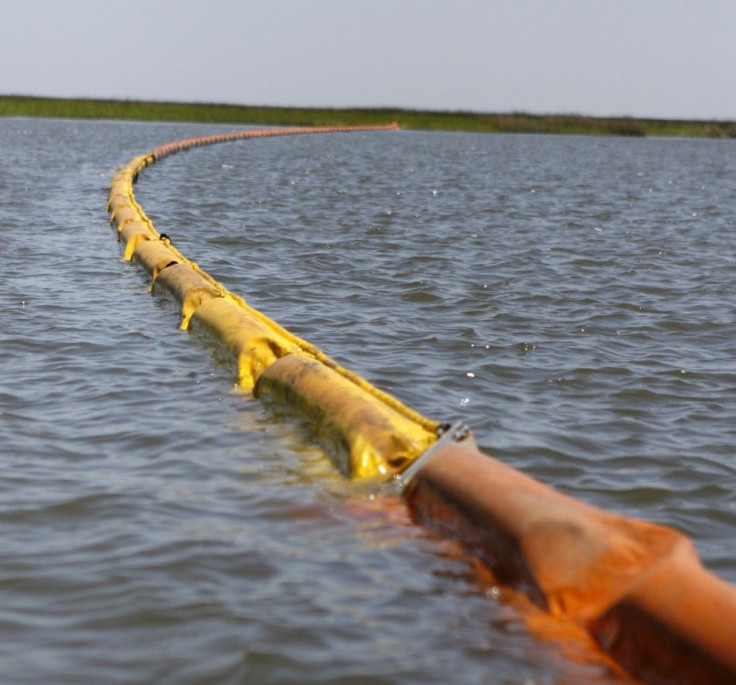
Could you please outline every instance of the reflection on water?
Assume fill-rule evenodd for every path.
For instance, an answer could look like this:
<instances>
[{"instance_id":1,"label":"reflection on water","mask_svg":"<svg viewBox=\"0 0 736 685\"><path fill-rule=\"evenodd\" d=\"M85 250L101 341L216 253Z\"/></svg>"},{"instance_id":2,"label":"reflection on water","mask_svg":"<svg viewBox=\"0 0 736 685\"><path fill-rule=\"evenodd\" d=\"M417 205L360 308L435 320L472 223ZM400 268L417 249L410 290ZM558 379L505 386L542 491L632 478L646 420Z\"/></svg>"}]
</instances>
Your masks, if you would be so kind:
<instances>
[{"instance_id":1,"label":"reflection on water","mask_svg":"<svg viewBox=\"0 0 736 685\"><path fill-rule=\"evenodd\" d=\"M149 295L142 273L123 262L105 219L106 186L113 171L135 155L165 141L217 130L203 126L5 119L0 124L5 173L0 176L2 302L0 416L4 477L0 483L3 681L350 682L617 682L603 668L568 661L560 648L539 643L516 612L495 596L454 548L409 523L401 506L343 481L299 424L233 390L233 365L204 338L177 330L176 308L163 297ZM469 421L482 445L506 462L591 503L678 527L693 538L709 568L736 582L734 430L734 294L736 164L729 142L439 134L399 132L255 140L199 149L169 158L144 172L135 191L146 211L188 256L255 306L427 416Z\"/></svg>"}]
</instances>

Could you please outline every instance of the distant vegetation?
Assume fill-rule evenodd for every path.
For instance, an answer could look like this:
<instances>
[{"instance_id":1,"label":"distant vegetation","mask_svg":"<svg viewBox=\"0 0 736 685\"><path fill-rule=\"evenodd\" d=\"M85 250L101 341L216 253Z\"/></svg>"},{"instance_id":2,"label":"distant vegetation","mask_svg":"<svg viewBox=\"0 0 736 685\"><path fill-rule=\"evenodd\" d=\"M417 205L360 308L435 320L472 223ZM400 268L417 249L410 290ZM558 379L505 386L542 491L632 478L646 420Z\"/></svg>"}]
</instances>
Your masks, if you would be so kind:
<instances>
[{"instance_id":1,"label":"distant vegetation","mask_svg":"<svg viewBox=\"0 0 736 685\"><path fill-rule=\"evenodd\" d=\"M572 115L537 115L522 113L497 114L492 113L423 111L399 109L328 109L230 105L220 104L159 102L116 100L67 99L15 96L0 96L0 116L26 116L59 118L197 122L243 125L285 126L294 125L340 125L381 124L397 121L404 129L483 132L544 133L633 136L656 136L736 138L736 121L669 120L616 117L607 118Z\"/></svg>"}]
</instances>

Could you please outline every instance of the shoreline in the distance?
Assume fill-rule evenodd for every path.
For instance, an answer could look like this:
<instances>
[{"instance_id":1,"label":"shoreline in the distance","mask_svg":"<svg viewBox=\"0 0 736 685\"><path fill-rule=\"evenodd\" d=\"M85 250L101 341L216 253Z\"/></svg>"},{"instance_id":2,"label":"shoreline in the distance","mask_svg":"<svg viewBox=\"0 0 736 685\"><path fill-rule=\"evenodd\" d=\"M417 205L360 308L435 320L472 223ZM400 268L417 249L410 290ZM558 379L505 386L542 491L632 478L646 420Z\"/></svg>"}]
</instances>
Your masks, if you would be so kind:
<instances>
[{"instance_id":1,"label":"shoreline in the distance","mask_svg":"<svg viewBox=\"0 0 736 685\"><path fill-rule=\"evenodd\" d=\"M307 126L389 124L396 121L403 129L506 133L529 133L634 136L659 136L709 138L736 138L736 121L655 119L627 117L593 117L571 114L487 113L452 111L431 111L394 108L306 108L128 100L76 99L10 95L0 95L0 116L188 122L241 125Z\"/></svg>"}]
</instances>

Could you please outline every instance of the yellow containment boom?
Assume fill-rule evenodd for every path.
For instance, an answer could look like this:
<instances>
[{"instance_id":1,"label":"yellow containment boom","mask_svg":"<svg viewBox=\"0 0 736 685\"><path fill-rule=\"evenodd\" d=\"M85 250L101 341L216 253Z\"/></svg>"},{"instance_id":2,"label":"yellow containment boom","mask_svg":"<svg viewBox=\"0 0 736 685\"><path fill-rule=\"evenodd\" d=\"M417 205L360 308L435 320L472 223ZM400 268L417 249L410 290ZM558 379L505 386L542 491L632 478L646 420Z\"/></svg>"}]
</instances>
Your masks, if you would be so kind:
<instances>
[{"instance_id":1,"label":"yellow containment boom","mask_svg":"<svg viewBox=\"0 0 736 685\"><path fill-rule=\"evenodd\" d=\"M143 168L175 152L196 146L257 137L364 130L395 130L396 125L385 127L338 127L250 130L183 140L159 146L147 154L136 157L115 175L110 186L108 205L111 222L125 246L124 259L137 261L151 274L153 288L164 288L180 303L182 318L181 327L186 329L193 325L204 328L221 341L237 361L239 384L265 399L287 403L314 423L323 442L346 475L356 478L387 477L402 469L422 453L436 440L439 423L424 417L337 363L316 347L292 334L232 293L177 250L166 235L159 234L134 197L133 183Z\"/></svg>"},{"instance_id":2,"label":"yellow containment boom","mask_svg":"<svg viewBox=\"0 0 736 685\"><path fill-rule=\"evenodd\" d=\"M289 332L228 290L183 255L155 228L135 198L132 186L143 168L173 153L196 146L267 136L396 129L394 125L369 127L328 127L250 130L187 139L162 145L132 160L112 177L107 207L127 259L138 261L151 275L153 289L166 289L181 306L181 328L199 327L214 335L236 360L239 383L264 401L278 403L309 419L323 445L348 477L395 480L415 519L462 539L479 555L496 582L512 593L523 593L554 625L554 639L561 639L560 625L566 626L571 641L584 637L596 645L612 667L651 683L736 683L736 588L704 570L690 541L674 529L605 512L559 493L479 451L465 425L449 427L422 416L337 363L319 349Z\"/></svg>"}]
</instances>

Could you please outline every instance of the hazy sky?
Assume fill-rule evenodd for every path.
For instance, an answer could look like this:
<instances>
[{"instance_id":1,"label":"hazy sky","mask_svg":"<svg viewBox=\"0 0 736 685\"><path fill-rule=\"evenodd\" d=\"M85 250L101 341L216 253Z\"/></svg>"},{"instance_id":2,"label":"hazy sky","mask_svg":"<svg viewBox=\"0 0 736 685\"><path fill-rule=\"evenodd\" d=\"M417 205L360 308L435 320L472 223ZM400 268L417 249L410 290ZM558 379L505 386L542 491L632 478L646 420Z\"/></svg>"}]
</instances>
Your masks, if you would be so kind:
<instances>
[{"instance_id":1,"label":"hazy sky","mask_svg":"<svg viewBox=\"0 0 736 685\"><path fill-rule=\"evenodd\" d=\"M488 111L569 112L598 115L736 119L736 0L120 0L0 0L0 93L310 106L371 106Z\"/></svg>"}]
</instances>

